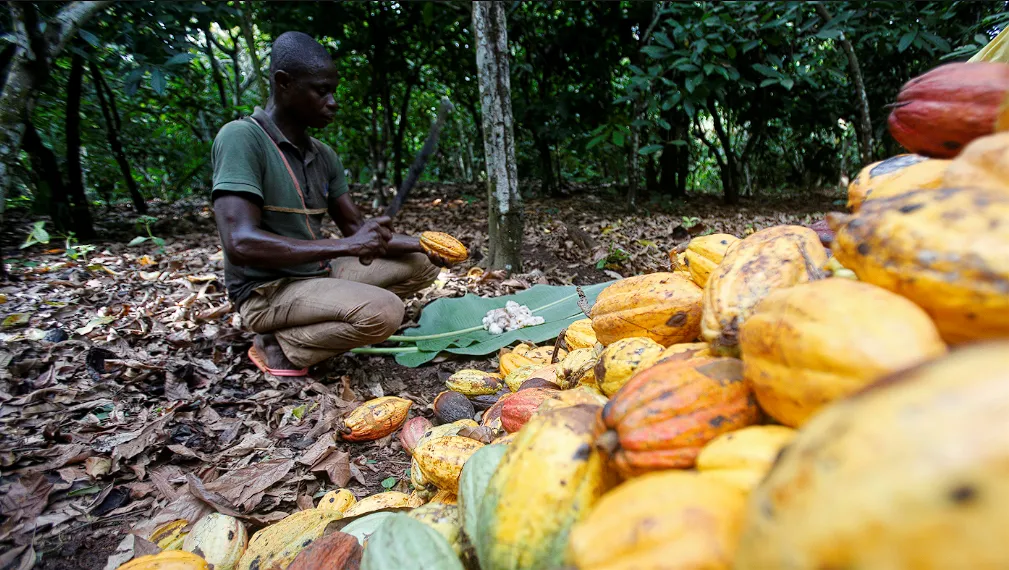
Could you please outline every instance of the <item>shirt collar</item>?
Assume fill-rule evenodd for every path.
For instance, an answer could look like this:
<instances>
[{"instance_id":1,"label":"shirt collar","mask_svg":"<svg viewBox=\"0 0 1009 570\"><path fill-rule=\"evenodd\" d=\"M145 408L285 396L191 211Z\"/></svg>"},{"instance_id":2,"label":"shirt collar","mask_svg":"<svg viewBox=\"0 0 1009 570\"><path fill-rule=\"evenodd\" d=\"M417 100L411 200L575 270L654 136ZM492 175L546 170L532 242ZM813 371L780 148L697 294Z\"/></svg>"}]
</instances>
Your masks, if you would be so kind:
<instances>
[{"instance_id":1,"label":"shirt collar","mask_svg":"<svg viewBox=\"0 0 1009 570\"><path fill-rule=\"evenodd\" d=\"M289 140L274 122L266 111L259 106L255 106L252 118L259 122L278 146L286 145L300 155L300 149ZM310 137L311 145L304 157L304 161L307 165L315 158L316 152L314 142Z\"/></svg>"}]
</instances>

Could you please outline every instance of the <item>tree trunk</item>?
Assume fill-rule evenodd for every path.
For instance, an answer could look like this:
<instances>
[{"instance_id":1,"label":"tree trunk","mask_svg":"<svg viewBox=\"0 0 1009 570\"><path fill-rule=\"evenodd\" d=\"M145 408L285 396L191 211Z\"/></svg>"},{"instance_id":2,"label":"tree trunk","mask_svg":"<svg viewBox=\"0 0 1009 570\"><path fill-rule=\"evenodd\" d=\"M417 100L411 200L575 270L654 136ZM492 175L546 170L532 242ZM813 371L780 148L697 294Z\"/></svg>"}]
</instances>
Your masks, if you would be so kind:
<instances>
[{"instance_id":1,"label":"tree trunk","mask_svg":"<svg viewBox=\"0 0 1009 570\"><path fill-rule=\"evenodd\" d=\"M522 271L521 256L523 226L522 205L518 184L511 100L505 1L473 1L473 18L477 49L477 63L483 120L484 144L488 183L489 251L487 266L491 270L502 269L509 273Z\"/></svg>"},{"instance_id":2,"label":"tree trunk","mask_svg":"<svg viewBox=\"0 0 1009 570\"><path fill-rule=\"evenodd\" d=\"M244 38L248 48L253 69L253 73L261 105L265 106L269 95L269 90L268 85L264 77L257 51L255 37L255 33L250 2L242 2L242 30Z\"/></svg>"},{"instance_id":3,"label":"tree trunk","mask_svg":"<svg viewBox=\"0 0 1009 570\"><path fill-rule=\"evenodd\" d=\"M724 199L727 205L736 205L739 201L739 192L737 172L737 162L735 154L732 148L732 140L730 135L723 127L720 114L716 105L712 103L708 108L713 120L713 125L724 155L724 163L720 163Z\"/></svg>"},{"instance_id":4,"label":"tree trunk","mask_svg":"<svg viewBox=\"0 0 1009 570\"><path fill-rule=\"evenodd\" d=\"M394 184L397 189L402 185L403 179L403 150L405 134L408 127L409 120L408 119L409 105L413 89L416 82L416 78L411 76L407 81L403 98L400 108L399 117L393 145Z\"/></svg>"},{"instance_id":5,"label":"tree trunk","mask_svg":"<svg viewBox=\"0 0 1009 570\"><path fill-rule=\"evenodd\" d=\"M648 196L659 193L659 186L658 171L654 154L650 154L645 161L645 169L644 167L646 182L645 190Z\"/></svg>"},{"instance_id":6,"label":"tree trunk","mask_svg":"<svg viewBox=\"0 0 1009 570\"><path fill-rule=\"evenodd\" d=\"M23 137L23 149L28 155L33 170L37 178L45 185L48 196L48 211L56 231L65 232L73 228L70 205L66 189L55 153L43 143L33 123L29 120L25 125L25 131Z\"/></svg>"},{"instance_id":7,"label":"tree trunk","mask_svg":"<svg viewBox=\"0 0 1009 570\"><path fill-rule=\"evenodd\" d=\"M839 41L846 54L852 79L856 93L859 118L858 124L859 134L859 153L863 166L871 163L873 154L873 139L869 105L859 64L853 46L842 31L839 37ZM823 19L825 24L831 20L832 16L822 2L814 2L813 4L819 16Z\"/></svg>"},{"instance_id":8,"label":"tree trunk","mask_svg":"<svg viewBox=\"0 0 1009 570\"><path fill-rule=\"evenodd\" d=\"M68 39L77 33L78 28L109 4L111 0L88 2L72 2L64 6L51 20L46 21L44 33L33 4L18 2L8 2L17 47L11 61L7 80L0 95L0 220L5 209L6 199L13 180L9 173L10 165L17 161L25 130L25 124L37 103L38 91L48 78L50 62L61 53ZM0 258L0 273L4 273L4 266Z\"/></svg>"},{"instance_id":9,"label":"tree trunk","mask_svg":"<svg viewBox=\"0 0 1009 570\"><path fill-rule=\"evenodd\" d=\"M204 50L210 62L211 70L211 75L217 88L220 105L222 110L227 109L228 104L225 86L219 63L213 52L213 47L211 27L208 23L203 30L205 37L205 43Z\"/></svg>"},{"instance_id":10,"label":"tree trunk","mask_svg":"<svg viewBox=\"0 0 1009 570\"><path fill-rule=\"evenodd\" d=\"M635 102L630 135L630 143L628 169L628 182L627 205L631 208L636 207L639 179L639 156L638 151L640 147L640 129L632 124L643 115L642 111L643 105L639 102Z\"/></svg>"},{"instance_id":11,"label":"tree trunk","mask_svg":"<svg viewBox=\"0 0 1009 570\"><path fill-rule=\"evenodd\" d=\"M94 86L101 111L105 122L107 139L113 155L120 169L125 184L128 189L134 208L139 214L147 214L146 202L141 194L133 177L130 165L118 137L121 125L114 94L109 88L96 63L92 60L89 65Z\"/></svg>"},{"instance_id":12,"label":"tree trunk","mask_svg":"<svg viewBox=\"0 0 1009 570\"><path fill-rule=\"evenodd\" d=\"M544 196L553 196L559 193L554 177L554 171L550 148L547 140L533 129L533 141L538 153L540 161L541 191Z\"/></svg>"},{"instance_id":13,"label":"tree trunk","mask_svg":"<svg viewBox=\"0 0 1009 570\"><path fill-rule=\"evenodd\" d=\"M83 74L83 58L75 52L71 59L71 67L68 80L66 113L65 122L67 178L67 193L70 199L74 234L81 239L91 239L95 237L92 219L84 187L80 153L80 109Z\"/></svg>"}]
</instances>

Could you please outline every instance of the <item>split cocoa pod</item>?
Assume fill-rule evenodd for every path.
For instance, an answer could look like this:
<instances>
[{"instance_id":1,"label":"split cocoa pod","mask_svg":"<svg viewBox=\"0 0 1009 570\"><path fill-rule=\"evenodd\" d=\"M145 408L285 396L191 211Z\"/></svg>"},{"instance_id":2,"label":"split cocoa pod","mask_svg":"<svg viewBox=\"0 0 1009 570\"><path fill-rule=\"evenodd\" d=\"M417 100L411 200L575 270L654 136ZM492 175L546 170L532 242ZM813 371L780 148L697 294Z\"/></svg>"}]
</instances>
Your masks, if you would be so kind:
<instances>
[{"instance_id":1,"label":"split cocoa pod","mask_svg":"<svg viewBox=\"0 0 1009 570\"><path fill-rule=\"evenodd\" d=\"M441 232L427 231L421 233L419 237L421 247L428 253L432 253L442 258L451 263L458 263L464 261L468 258L468 252L466 248L460 241L448 234Z\"/></svg>"}]
</instances>

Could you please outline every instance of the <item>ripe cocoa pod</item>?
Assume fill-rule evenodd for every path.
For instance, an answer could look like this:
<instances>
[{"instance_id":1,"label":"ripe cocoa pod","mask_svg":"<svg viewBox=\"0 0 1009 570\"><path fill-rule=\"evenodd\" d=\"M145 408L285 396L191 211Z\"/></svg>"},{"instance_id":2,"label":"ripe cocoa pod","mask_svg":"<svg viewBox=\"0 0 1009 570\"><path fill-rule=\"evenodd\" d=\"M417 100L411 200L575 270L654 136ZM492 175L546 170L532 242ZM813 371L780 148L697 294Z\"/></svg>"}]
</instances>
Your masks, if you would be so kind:
<instances>
[{"instance_id":1,"label":"ripe cocoa pod","mask_svg":"<svg viewBox=\"0 0 1009 570\"><path fill-rule=\"evenodd\" d=\"M462 545L460 540L461 524L461 518L458 506L454 504L438 503L429 503L413 509L406 515L425 524L439 533L450 544L457 555L462 554Z\"/></svg>"},{"instance_id":2,"label":"ripe cocoa pod","mask_svg":"<svg viewBox=\"0 0 1009 570\"><path fill-rule=\"evenodd\" d=\"M444 391L437 395L433 403L433 406L436 417L444 424L452 423L464 419L472 419L475 414L475 409L467 397L459 393L451 391Z\"/></svg>"},{"instance_id":3,"label":"ripe cocoa pod","mask_svg":"<svg viewBox=\"0 0 1009 570\"><path fill-rule=\"evenodd\" d=\"M178 550L172 550L153 555L147 555L136 558L118 567L117 570L210 570L208 563L202 558L194 554Z\"/></svg>"},{"instance_id":4,"label":"ripe cocoa pod","mask_svg":"<svg viewBox=\"0 0 1009 570\"><path fill-rule=\"evenodd\" d=\"M515 354L521 356L523 356L531 350L537 347L532 345L524 343L520 343L511 349L502 349L504 352L501 354L510 353Z\"/></svg>"},{"instance_id":5,"label":"ripe cocoa pod","mask_svg":"<svg viewBox=\"0 0 1009 570\"><path fill-rule=\"evenodd\" d=\"M411 453L424 433L432 427L432 423L427 419L423 417L414 417L404 423L402 428L399 433L398 438L401 445L407 453Z\"/></svg>"},{"instance_id":6,"label":"ripe cocoa pod","mask_svg":"<svg viewBox=\"0 0 1009 570\"><path fill-rule=\"evenodd\" d=\"M588 318L573 321L567 328L564 334L564 341L569 351L574 351L580 349L591 349L597 342L596 334L592 327L592 321Z\"/></svg>"},{"instance_id":7,"label":"ripe cocoa pod","mask_svg":"<svg viewBox=\"0 0 1009 570\"><path fill-rule=\"evenodd\" d=\"M239 520L231 516L218 513L210 513L199 520L193 527L184 540L182 550L196 554L202 557L217 570L233 570L246 549L248 537L245 527Z\"/></svg>"},{"instance_id":8,"label":"ripe cocoa pod","mask_svg":"<svg viewBox=\"0 0 1009 570\"><path fill-rule=\"evenodd\" d=\"M299 553L324 534L326 528L330 522L341 519L343 515L336 511L309 509L292 514L277 522L261 529L251 536L247 548L241 558L237 567L238 570L264 570L278 568L287 568Z\"/></svg>"},{"instance_id":9,"label":"ripe cocoa pod","mask_svg":"<svg viewBox=\"0 0 1009 570\"><path fill-rule=\"evenodd\" d=\"M531 360L520 354L513 352L502 354L499 358L499 370L501 375L505 378L520 367L532 365L534 364Z\"/></svg>"},{"instance_id":10,"label":"ripe cocoa pod","mask_svg":"<svg viewBox=\"0 0 1009 570\"><path fill-rule=\"evenodd\" d=\"M458 496L448 491L439 490L431 499L428 504L447 504L454 505L458 503Z\"/></svg>"},{"instance_id":11,"label":"ripe cocoa pod","mask_svg":"<svg viewBox=\"0 0 1009 570\"><path fill-rule=\"evenodd\" d=\"M464 419L447 424L435 426L426 431L417 444L418 446L429 439L453 435L457 435L460 430L466 427L477 427L479 424L472 419Z\"/></svg>"},{"instance_id":12,"label":"ripe cocoa pod","mask_svg":"<svg viewBox=\"0 0 1009 570\"><path fill-rule=\"evenodd\" d=\"M403 424L413 403L409 400L392 396L385 396L368 401L351 411L344 420L344 424L340 430L341 438L347 441L370 441L380 439L391 434Z\"/></svg>"},{"instance_id":13,"label":"ripe cocoa pod","mask_svg":"<svg viewBox=\"0 0 1009 570\"><path fill-rule=\"evenodd\" d=\"M187 533L186 528L189 523L187 519L179 519L164 524L154 530L148 540L156 544L163 550L180 550Z\"/></svg>"},{"instance_id":14,"label":"ripe cocoa pod","mask_svg":"<svg viewBox=\"0 0 1009 570\"><path fill-rule=\"evenodd\" d=\"M528 364L518 368L506 375L504 380L509 389L514 392L518 390L522 383L529 379L532 375L544 367L540 364Z\"/></svg>"},{"instance_id":15,"label":"ripe cocoa pod","mask_svg":"<svg viewBox=\"0 0 1009 570\"><path fill-rule=\"evenodd\" d=\"M325 494L320 500L316 508L326 510L330 510L343 513L357 502L357 500L353 493L347 489L340 489L335 491L331 491Z\"/></svg>"},{"instance_id":16,"label":"ripe cocoa pod","mask_svg":"<svg viewBox=\"0 0 1009 570\"><path fill-rule=\"evenodd\" d=\"M422 505L424 502L415 496L396 491L388 491L366 497L360 500L343 514L344 518L356 517L368 513L384 509L395 508L411 508Z\"/></svg>"},{"instance_id":17,"label":"ripe cocoa pod","mask_svg":"<svg viewBox=\"0 0 1009 570\"><path fill-rule=\"evenodd\" d=\"M440 489L454 493L458 493L458 477L467 459L485 444L469 438L458 436L445 437L427 440L415 449L414 456L423 473L430 482Z\"/></svg>"},{"instance_id":18,"label":"ripe cocoa pod","mask_svg":"<svg viewBox=\"0 0 1009 570\"><path fill-rule=\"evenodd\" d=\"M523 355L534 363L544 365L549 365L554 363L553 359L554 347L552 346L543 346L531 350ZM567 351L563 349L557 349L557 361L561 360L567 355Z\"/></svg>"},{"instance_id":19,"label":"ripe cocoa pod","mask_svg":"<svg viewBox=\"0 0 1009 570\"><path fill-rule=\"evenodd\" d=\"M541 403L558 391L545 388L532 388L521 391L508 398L502 408L501 415L502 426L508 433L513 433L519 430L533 415Z\"/></svg>"},{"instance_id":20,"label":"ripe cocoa pod","mask_svg":"<svg viewBox=\"0 0 1009 570\"><path fill-rule=\"evenodd\" d=\"M334 532L315 541L310 547L303 551L296 557L287 570L318 570L323 569L346 570L359 570L363 553L363 549L355 537L342 532Z\"/></svg>"},{"instance_id":21,"label":"ripe cocoa pod","mask_svg":"<svg viewBox=\"0 0 1009 570\"><path fill-rule=\"evenodd\" d=\"M440 232L427 231L420 234L420 244L425 251L429 253L433 253L452 263L458 263L464 261L468 258L468 252L466 248L460 241L448 234Z\"/></svg>"},{"instance_id":22,"label":"ripe cocoa pod","mask_svg":"<svg viewBox=\"0 0 1009 570\"><path fill-rule=\"evenodd\" d=\"M502 378L500 374L496 373L491 373L473 369L463 369L452 374L446 382L446 386L448 389L470 397L497 393L503 386Z\"/></svg>"}]
</instances>

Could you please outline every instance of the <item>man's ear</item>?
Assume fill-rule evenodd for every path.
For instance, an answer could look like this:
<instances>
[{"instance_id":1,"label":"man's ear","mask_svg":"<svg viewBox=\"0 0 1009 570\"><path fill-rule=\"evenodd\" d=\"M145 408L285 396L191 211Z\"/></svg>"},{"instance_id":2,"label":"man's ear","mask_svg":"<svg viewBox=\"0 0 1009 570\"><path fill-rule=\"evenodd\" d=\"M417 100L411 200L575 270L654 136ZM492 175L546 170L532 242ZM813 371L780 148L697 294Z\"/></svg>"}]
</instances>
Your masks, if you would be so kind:
<instances>
[{"instance_id":1,"label":"man's ear","mask_svg":"<svg viewBox=\"0 0 1009 570\"><path fill-rule=\"evenodd\" d=\"M293 80L292 75L287 72L283 70L276 70L273 75L274 85L279 89L287 89L291 84Z\"/></svg>"}]
</instances>

